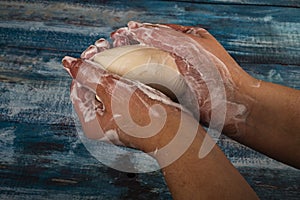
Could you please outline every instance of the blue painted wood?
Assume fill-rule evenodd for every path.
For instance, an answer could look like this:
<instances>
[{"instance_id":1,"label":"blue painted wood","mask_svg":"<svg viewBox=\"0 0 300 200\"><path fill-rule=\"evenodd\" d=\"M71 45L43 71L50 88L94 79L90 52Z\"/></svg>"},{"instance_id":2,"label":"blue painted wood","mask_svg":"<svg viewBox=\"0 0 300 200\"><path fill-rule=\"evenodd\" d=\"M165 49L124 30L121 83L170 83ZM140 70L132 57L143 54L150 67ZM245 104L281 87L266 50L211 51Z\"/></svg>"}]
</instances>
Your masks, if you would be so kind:
<instances>
[{"instance_id":1,"label":"blue painted wood","mask_svg":"<svg viewBox=\"0 0 300 200\"><path fill-rule=\"evenodd\" d=\"M245 5L264 6L271 6L276 7L274 6L285 7L300 7L300 4L299 0L270 0L266 1L256 0L180 0L183 2L202 3L212 4L216 4L237 5Z\"/></svg>"},{"instance_id":2,"label":"blue painted wood","mask_svg":"<svg viewBox=\"0 0 300 200\"><path fill-rule=\"evenodd\" d=\"M88 153L77 136L69 95L69 85L71 80L60 63L63 56L69 55L78 57L86 47L100 37L108 38L111 31L126 24L130 20L134 20L157 23L173 23L189 25L200 25L208 29L225 47L247 72L258 78L300 89L300 38L299 1L241 1L237 0L225 1L146 1L84 1L0 1L0 8L0 123L0 199L55 199L60 198L73 199L172 199L159 171L147 174L130 175L113 170L100 163ZM277 162L232 141L224 136L218 143L227 156L240 171L262 199L299 199L299 171Z\"/></svg>"}]
</instances>

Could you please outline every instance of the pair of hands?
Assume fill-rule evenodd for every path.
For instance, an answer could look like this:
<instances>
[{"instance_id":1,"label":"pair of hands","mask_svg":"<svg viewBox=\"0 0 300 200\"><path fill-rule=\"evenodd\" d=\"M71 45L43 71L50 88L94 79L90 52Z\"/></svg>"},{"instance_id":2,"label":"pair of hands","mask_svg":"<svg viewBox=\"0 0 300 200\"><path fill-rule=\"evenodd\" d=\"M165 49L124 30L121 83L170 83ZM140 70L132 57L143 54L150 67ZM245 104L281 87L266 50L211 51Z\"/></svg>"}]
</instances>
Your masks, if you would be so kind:
<instances>
[{"instance_id":1,"label":"pair of hands","mask_svg":"<svg viewBox=\"0 0 300 200\"><path fill-rule=\"evenodd\" d=\"M183 117L191 119L191 114L202 123L208 125L213 117L224 122L224 132L229 135L239 134L239 124L244 123L251 108L251 104L246 94L248 85L256 85L260 83L243 71L216 39L204 29L171 24L165 25L144 24L130 22L127 27L118 30L110 35L114 41L114 46L130 45L133 41L155 47L171 53L175 58L179 71L186 81L196 100L195 104L189 105L190 112L179 104L173 102L163 94L143 84L125 79L117 75L111 74L89 59L95 54L109 48L109 43L101 38L83 53L80 59L66 57L62 60L64 66L73 78L71 89L71 98L85 133L89 138L106 140L118 144L136 148L146 152L150 152L163 147L173 138ZM192 111L197 108L197 112Z\"/></svg>"}]
</instances>

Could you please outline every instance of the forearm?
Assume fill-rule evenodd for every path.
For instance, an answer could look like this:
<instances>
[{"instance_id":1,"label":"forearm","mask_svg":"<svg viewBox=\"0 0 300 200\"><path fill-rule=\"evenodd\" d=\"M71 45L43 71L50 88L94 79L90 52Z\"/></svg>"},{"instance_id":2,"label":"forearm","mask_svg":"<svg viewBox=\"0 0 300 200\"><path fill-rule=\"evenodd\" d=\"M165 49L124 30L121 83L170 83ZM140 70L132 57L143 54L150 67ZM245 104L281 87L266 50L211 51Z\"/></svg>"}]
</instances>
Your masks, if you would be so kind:
<instances>
[{"instance_id":1,"label":"forearm","mask_svg":"<svg viewBox=\"0 0 300 200\"><path fill-rule=\"evenodd\" d=\"M206 157L199 159L198 154L204 138L206 134L204 129L200 126L198 132L193 142L182 156L173 163L162 169L166 181L170 191L174 199L249 199L257 199L256 194L222 152L216 144ZM164 157L157 157L158 163L164 163ZM188 129L187 129L185 134L189 134Z\"/></svg>"},{"instance_id":2,"label":"forearm","mask_svg":"<svg viewBox=\"0 0 300 200\"><path fill-rule=\"evenodd\" d=\"M247 93L251 97L249 111L246 121L240 125L238 134L233 138L242 143L275 159L298 168L300 168L300 99L300 91L275 84L266 82L261 82L260 87L256 88L250 88Z\"/></svg>"}]
</instances>

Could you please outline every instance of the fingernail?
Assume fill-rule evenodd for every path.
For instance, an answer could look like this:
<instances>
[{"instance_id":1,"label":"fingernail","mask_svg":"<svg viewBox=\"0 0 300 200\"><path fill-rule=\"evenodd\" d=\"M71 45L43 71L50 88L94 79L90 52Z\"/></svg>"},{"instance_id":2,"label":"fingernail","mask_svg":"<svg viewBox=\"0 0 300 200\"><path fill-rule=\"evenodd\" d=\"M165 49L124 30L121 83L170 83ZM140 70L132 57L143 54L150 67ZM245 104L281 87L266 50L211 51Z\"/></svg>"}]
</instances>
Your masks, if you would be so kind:
<instances>
[{"instance_id":1,"label":"fingernail","mask_svg":"<svg viewBox=\"0 0 300 200\"><path fill-rule=\"evenodd\" d=\"M105 49L109 49L110 47L110 45L108 41L103 38L98 39L95 43L95 45L99 50L99 48L102 49L102 48Z\"/></svg>"},{"instance_id":2,"label":"fingernail","mask_svg":"<svg viewBox=\"0 0 300 200\"><path fill-rule=\"evenodd\" d=\"M91 45L84 51L83 51L80 57L83 59L88 59L92 57L97 53L98 53L97 47L95 45Z\"/></svg>"},{"instance_id":3,"label":"fingernail","mask_svg":"<svg viewBox=\"0 0 300 200\"><path fill-rule=\"evenodd\" d=\"M143 24L138 22L133 21L129 21L127 25L129 29L131 29L138 28L143 26Z\"/></svg>"}]
</instances>

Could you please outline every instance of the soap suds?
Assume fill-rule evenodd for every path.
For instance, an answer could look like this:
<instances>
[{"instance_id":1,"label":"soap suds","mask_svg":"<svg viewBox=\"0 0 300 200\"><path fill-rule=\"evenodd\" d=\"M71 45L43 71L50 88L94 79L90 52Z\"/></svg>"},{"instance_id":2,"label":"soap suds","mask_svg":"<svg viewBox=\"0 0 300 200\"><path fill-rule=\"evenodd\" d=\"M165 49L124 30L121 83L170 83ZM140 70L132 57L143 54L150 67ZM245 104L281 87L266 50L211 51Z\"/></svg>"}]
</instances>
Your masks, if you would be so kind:
<instances>
[{"instance_id":1,"label":"soap suds","mask_svg":"<svg viewBox=\"0 0 300 200\"><path fill-rule=\"evenodd\" d=\"M100 138L99 141L110 142L108 143L112 142L113 144L120 145L124 146L124 145L120 140L118 134L116 130L110 129L112 130L109 130L104 133L104 137Z\"/></svg>"}]
</instances>

